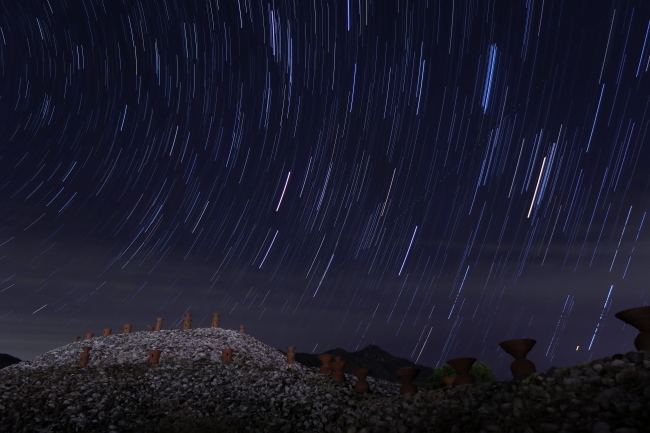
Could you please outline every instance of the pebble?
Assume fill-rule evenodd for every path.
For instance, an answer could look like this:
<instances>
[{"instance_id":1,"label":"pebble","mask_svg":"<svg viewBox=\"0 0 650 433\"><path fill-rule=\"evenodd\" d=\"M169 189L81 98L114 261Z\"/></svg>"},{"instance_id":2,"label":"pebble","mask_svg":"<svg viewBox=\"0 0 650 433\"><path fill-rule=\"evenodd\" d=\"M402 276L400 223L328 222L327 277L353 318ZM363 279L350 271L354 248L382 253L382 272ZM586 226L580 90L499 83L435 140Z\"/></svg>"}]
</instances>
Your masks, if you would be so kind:
<instances>
[{"instance_id":1,"label":"pebble","mask_svg":"<svg viewBox=\"0 0 650 433\"><path fill-rule=\"evenodd\" d=\"M592 433L607 433L611 432L611 428L610 428L609 424L608 424L604 422L598 422L594 424L592 431Z\"/></svg>"},{"instance_id":2,"label":"pebble","mask_svg":"<svg viewBox=\"0 0 650 433\"><path fill-rule=\"evenodd\" d=\"M552 433L556 432L560 430L560 426L556 424L550 423L540 423L536 425L536 431L539 433Z\"/></svg>"},{"instance_id":3,"label":"pebble","mask_svg":"<svg viewBox=\"0 0 650 433\"><path fill-rule=\"evenodd\" d=\"M249 432L312 432L347 433L400 432L506 432L539 433L549 432L636 433L648 432L650 421L650 351L635 352L532 374L523 379L469 385L420 393L415 396L399 396L399 385L367 377L371 390L367 395L354 392L355 376L346 375L346 383L335 382L314 368L286 363L286 355L246 334L220 328L200 328L189 330L170 330L101 336L66 345L33 359L0 370L0 432L106 431L110 433L168 431L218 431L221 425ZM79 357L83 346L91 347L88 367L78 367ZM147 362L150 349L162 350L159 365L152 365ZM221 363L221 350L225 348L233 349L233 363Z\"/></svg>"}]
</instances>

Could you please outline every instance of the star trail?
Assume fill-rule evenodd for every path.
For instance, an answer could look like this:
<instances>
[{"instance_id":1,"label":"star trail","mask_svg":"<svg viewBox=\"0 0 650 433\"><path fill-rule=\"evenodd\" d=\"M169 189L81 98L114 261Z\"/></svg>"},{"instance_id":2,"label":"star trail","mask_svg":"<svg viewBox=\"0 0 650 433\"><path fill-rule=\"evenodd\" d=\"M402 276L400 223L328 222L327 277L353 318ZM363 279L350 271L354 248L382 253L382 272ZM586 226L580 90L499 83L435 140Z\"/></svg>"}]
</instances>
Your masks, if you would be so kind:
<instances>
[{"instance_id":1,"label":"star trail","mask_svg":"<svg viewBox=\"0 0 650 433\"><path fill-rule=\"evenodd\" d=\"M641 1L510 2L455 0L156 1L50 0L3 2L0 19L0 204L0 351L26 359L72 341L72 336L131 323L138 332L162 316L166 330L181 324L184 311L194 313L194 326L209 327L212 312L221 312L221 326L232 330L243 324L249 334L274 347L297 346L302 352L340 347L353 352L373 343L396 355L434 366L454 357L475 357L491 365L499 378L507 378L510 359L497 343L514 338L535 338L538 344L528 356L540 370L630 351L637 331L613 317L614 312L650 303L647 287L650 238L647 231L650 103L650 5Z\"/></svg>"}]
</instances>

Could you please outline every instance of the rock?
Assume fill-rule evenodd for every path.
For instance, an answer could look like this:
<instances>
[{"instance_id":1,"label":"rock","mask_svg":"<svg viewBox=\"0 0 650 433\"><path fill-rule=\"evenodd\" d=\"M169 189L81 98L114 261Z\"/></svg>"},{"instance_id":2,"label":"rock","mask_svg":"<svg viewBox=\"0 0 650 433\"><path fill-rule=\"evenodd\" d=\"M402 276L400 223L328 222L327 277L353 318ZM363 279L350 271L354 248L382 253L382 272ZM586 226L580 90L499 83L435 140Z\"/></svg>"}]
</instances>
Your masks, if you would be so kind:
<instances>
[{"instance_id":1,"label":"rock","mask_svg":"<svg viewBox=\"0 0 650 433\"><path fill-rule=\"evenodd\" d=\"M4 368L11 365L21 362L21 360L20 359L8 354L0 354L0 369Z\"/></svg>"},{"instance_id":2,"label":"rock","mask_svg":"<svg viewBox=\"0 0 650 433\"><path fill-rule=\"evenodd\" d=\"M617 374L616 373L615 379L616 383L620 385L622 384L629 383L635 380L638 376L637 370L634 366L630 366L625 369Z\"/></svg>"},{"instance_id":3,"label":"rock","mask_svg":"<svg viewBox=\"0 0 650 433\"><path fill-rule=\"evenodd\" d=\"M551 433L556 432L560 430L560 426L556 424L550 423L540 423L535 426L535 430L539 433Z\"/></svg>"},{"instance_id":4,"label":"rock","mask_svg":"<svg viewBox=\"0 0 650 433\"><path fill-rule=\"evenodd\" d=\"M601 381L602 384L606 386L614 386L616 383L614 379L610 377L606 377L608 378L603 378Z\"/></svg>"},{"instance_id":5,"label":"rock","mask_svg":"<svg viewBox=\"0 0 650 433\"><path fill-rule=\"evenodd\" d=\"M588 415L592 415L597 413L600 411L600 407L598 405L594 404L590 404L582 407L581 412L584 414Z\"/></svg>"},{"instance_id":6,"label":"rock","mask_svg":"<svg viewBox=\"0 0 650 433\"><path fill-rule=\"evenodd\" d=\"M117 334L83 341L92 347L89 367L77 367L81 344L68 344L29 361L24 361L0 370L0 432L38 431L54 426L50 431L106 431L112 433L131 431L173 431L176 424L184 423L189 431L219 431L202 425L215 417L236 431L259 432L284 431L348 433L397 432L464 432L468 431L533 433L552 432L639 433L647 430L650 395L650 372L646 366L650 359L650 351L636 352L530 374L524 379L471 385L404 396L398 394L399 385L367 377L371 390L368 394L357 394L352 387L356 379L349 375L347 384L335 382L314 368L286 363L286 355L248 335L218 328ZM147 363L148 349L162 349L160 364L154 366ZM220 363L221 348L234 348L233 363L226 365Z\"/></svg>"},{"instance_id":7,"label":"rock","mask_svg":"<svg viewBox=\"0 0 650 433\"><path fill-rule=\"evenodd\" d=\"M643 404L642 403L637 401L633 401L628 405L628 409L631 413L635 413L639 411L643 408Z\"/></svg>"},{"instance_id":8,"label":"rock","mask_svg":"<svg viewBox=\"0 0 650 433\"><path fill-rule=\"evenodd\" d=\"M594 403L598 404L605 410L609 410L610 408L609 400L614 396L622 392L621 388L615 388L607 389L601 392L593 399Z\"/></svg>"},{"instance_id":9,"label":"rock","mask_svg":"<svg viewBox=\"0 0 650 433\"><path fill-rule=\"evenodd\" d=\"M596 422L593 427L592 432L593 433L610 433L611 431L610 425L604 422Z\"/></svg>"}]
</instances>

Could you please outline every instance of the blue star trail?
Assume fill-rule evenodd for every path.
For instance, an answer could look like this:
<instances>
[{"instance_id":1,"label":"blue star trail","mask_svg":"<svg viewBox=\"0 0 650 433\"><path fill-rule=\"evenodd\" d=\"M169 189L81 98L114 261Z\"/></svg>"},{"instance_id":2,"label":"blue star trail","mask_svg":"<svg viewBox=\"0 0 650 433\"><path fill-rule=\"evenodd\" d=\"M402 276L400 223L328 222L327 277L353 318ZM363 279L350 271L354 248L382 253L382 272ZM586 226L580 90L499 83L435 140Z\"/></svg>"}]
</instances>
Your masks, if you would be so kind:
<instances>
[{"instance_id":1,"label":"blue star trail","mask_svg":"<svg viewBox=\"0 0 650 433\"><path fill-rule=\"evenodd\" d=\"M454 357L476 357L492 366L498 377L507 377L509 360L499 351L498 342L514 338L535 338L539 346L528 356L541 369L629 351L636 331L612 318L614 312L648 304L650 236L643 222L648 211L650 98L650 12L643 1L548 2L319 0L303 1L74 1L51 0L44 2L5 2L0 15L0 215L0 326L4 351L25 359L72 340L72 336L131 323L138 332L158 316L173 324L188 310L207 327L212 313L220 311L222 327L233 329L244 323L249 334L276 347L359 349L370 343L430 366Z\"/></svg>"}]
</instances>

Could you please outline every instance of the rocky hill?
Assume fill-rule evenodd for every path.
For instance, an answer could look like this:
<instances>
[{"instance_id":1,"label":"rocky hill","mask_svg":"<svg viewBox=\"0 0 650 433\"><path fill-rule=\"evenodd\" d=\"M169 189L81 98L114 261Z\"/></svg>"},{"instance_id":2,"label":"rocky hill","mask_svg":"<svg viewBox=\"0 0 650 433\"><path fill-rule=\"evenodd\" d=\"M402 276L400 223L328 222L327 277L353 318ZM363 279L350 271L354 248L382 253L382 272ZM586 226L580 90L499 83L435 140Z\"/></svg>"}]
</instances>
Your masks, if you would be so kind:
<instances>
[{"instance_id":1,"label":"rocky hill","mask_svg":"<svg viewBox=\"0 0 650 433\"><path fill-rule=\"evenodd\" d=\"M522 379L472 385L400 396L396 384L369 377L371 393L359 394L354 391L354 377L346 375L347 383L335 382L315 369L298 364L288 364L282 353L248 335L217 328L110 335L69 344L29 361L24 361L0 370L0 432L51 432L66 431L101 432L332 432L359 433L384 432L477 432L566 433L570 432L611 433L650 433L650 351L634 352L532 374ZM163 350L159 365L148 365L147 356L149 349ZM91 347L88 367L77 366L82 346ZM233 362L227 365L220 361L221 348L234 348Z\"/></svg>"},{"instance_id":2,"label":"rocky hill","mask_svg":"<svg viewBox=\"0 0 650 433\"><path fill-rule=\"evenodd\" d=\"M0 354L0 369L21 362L21 360L13 356L6 354Z\"/></svg>"}]
</instances>

